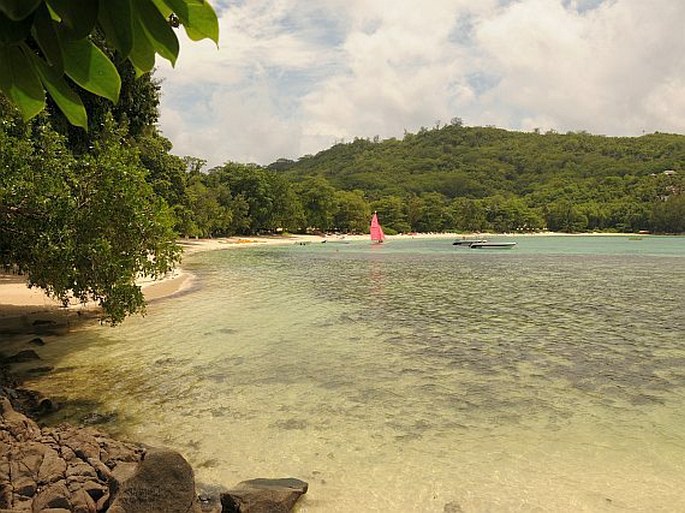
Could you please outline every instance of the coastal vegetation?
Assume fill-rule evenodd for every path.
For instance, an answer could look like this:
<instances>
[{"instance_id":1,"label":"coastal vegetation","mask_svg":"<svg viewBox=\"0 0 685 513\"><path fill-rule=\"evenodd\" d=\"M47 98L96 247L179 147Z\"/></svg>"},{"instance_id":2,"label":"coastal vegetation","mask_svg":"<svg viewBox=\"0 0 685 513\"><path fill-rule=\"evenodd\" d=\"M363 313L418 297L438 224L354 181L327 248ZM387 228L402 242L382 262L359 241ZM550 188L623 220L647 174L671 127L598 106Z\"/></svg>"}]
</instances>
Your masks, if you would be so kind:
<instances>
[{"instance_id":1,"label":"coastal vegetation","mask_svg":"<svg viewBox=\"0 0 685 513\"><path fill-rule=\"evenodd\" d=\"M231 162L206 170L202 158L173 156L171 144L157 129L160 86L150 74L156 54L175 62L179 46L172 28L182 23L191 39L218 39L217 19L208 3L198 0L117 1L125 11L105 11L105 3L93 4L94 11L74 9L68 2L0 0L0 227L0 258L4 266L26 274L29 282L67 303L71 298L99 302L112 323L144 308L142 293L135 280L141 276L159 277L171 269L179 259L176 237L209 237L288 232L329 232L358 233L366 231L371 213L377 211L387 233L463 231L526 232L545 230L565 232L591 231L685 233L685 135L655 133L636 137L606 137L587 133L517 132L490 127L466 127L459 118L392 139L357 139L296 160L279 159L268 166ZM82 53L90 59L90 67L76 69L73 60ZM103 76L113 89L103 88ZM125 12L125 22L116 21Z\"/></svg>"},{"instance_id":2,"label":"coastal vegetation","mask_svg":"<svg viewBox=\"0 0 685 513\"><path fill-rule=\"evenodd\" d=\"M97 302L113 324L144 308L144 298L136 280L141 277L160 277L173 268L180 255L173 226L178 217L168 206L178 204L164 181L166 169L178 161L168 156L170 145L156 130L160 89L150 76L157 54L174 64L180 49L175 30L181 26L192 41L208 38L218 44L218 20L211 5L203 0L120 0L109 2L68 2L53 0L0 0L0 231L0 260L6 269L25 274L31 286L37 286L66 304L72 300Z\"/></svg>"},{"instance_id":3,"label":"coastal vegetation","mask_svg":"<svg viewBox=\"0 0 685 513\"><path fill-rule=\"evenodd\" d=\"M583 231L685 233L685 136L659 133L635 137L607 137L584 133L523 133L488 127L466 127L457 121L445 126L405 134L402 140L357 139L348 143L342 142L315 155L307 155L295 161L280 159L266 167L230 162L203 173L201 160L187 159L185 177L178 174L176 183L186 182L186 197L179 188L177 209L185 214L177 228L183 235L203 237L272 232L279 230L299 232L308 230L354 232L366 231L370 213L376 209L388 233L464 231L523 232L546 230L579 233Z\"/></svg>"},{"instance_id":4,"label":"coastal vegetation","mask_svg":"<svg viewBox=\"0 0 685 513\"><path fill-rule=\"evenodd\" d=\"M149 74L136 78L135 68L124 63L119 68L122 79L121 101L116 105L93 94L82 93L89 112L89 132L73 126L53 104L27 123L7 100L0 102L0 157L5 166L0 179L0 252L4 264L28 273L29 281L65 301L70 297L98 301L113 322L142 309L144 302L135 277L164 275L179 260L175 237L207 237L289 232L365 232L372 212L377 210L387 233L462 231L526 232L548 230L563 232L595 231L685 233L685 135L652 134L634 138L605 137L583 133L522 133L487 127L466 127L458 123L405 135L402 140L357 139L293 161L281 159L268 166L230 162L206 171L204 160L171 155L172 144L156 130L160 87Z\"/></svg>"},{"instance_id":5,"label":"coastal vegetation","mask_svg":"<svg viewBox=\"0 0 685 513\"><path fill-rule=\"evenodd\" d=\"M125 61L134 67L137 77L149 72L154 68L156 54L174 64L181 49L174 29L183 26L188 37L194 41L208 38L218 44L218 21L211 5L203 0L124 0L77 2L54 0L0 0L0 90L16 104L25 120L33 118L46 107L46 93L71 124L88 129L88 111L80 91L85 91L117 103L121 90L120 64Z\"/></svg>"}]
</instances>

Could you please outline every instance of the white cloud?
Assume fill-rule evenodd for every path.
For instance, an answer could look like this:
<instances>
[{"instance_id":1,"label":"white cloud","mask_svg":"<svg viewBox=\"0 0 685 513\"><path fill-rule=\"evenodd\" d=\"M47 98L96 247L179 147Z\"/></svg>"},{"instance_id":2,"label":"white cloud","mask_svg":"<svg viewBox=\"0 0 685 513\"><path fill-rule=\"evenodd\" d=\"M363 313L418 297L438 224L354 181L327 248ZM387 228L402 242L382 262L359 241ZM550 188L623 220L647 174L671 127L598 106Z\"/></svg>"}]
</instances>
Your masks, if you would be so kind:
<instances>
[{"instance_id":1,"label":"white cloud","mask_svg":"<svg viewBox=\"0 0 685 513\"><path fill-rule=\"evenodd\" d=\"M176 71L161 64L159 74L164 77L161 128L174 144L175 152L207 158L212 166L230 160L268 163L279 157L293 158L324 149L338 140L372 136L391 137L458 116L468 124L495 125L513 129L587 130L607 134L639 134L645 130L685 132L685 40L682 36L685 3L668 0L520 0L516 1L420 0L328 0L314 3L301 0L255 0L240 3L224 2L221 11L221 49L209 44L184 41Z\"/></svg>"}]
</instances>

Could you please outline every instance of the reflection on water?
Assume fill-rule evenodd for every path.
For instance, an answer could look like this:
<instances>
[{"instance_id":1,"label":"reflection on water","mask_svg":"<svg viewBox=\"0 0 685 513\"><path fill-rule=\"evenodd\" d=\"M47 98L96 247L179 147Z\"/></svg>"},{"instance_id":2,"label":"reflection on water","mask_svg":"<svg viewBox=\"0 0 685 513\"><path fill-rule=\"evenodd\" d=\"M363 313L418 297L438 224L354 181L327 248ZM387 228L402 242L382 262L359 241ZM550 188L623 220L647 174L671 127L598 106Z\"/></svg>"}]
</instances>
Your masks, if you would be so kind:
<instances>
[{"instance_id":1,"label":"reflection on water","mask_svg":"<svg viewBox=\"0 0 685 513\"><path fill-rule=\"evenodd\" d=\"M446 240L408 240L371 248L367 244L291 246L197 254L189 264L204 286L196 292L152 306L148 318L130 320L118 329L96 328L74 334L64 343L46 346L59 371L35 383L47 393L74 401L59 414L76 419L85 412L77 405L99 400L99 411L117 413L107 428L152 444L166 444L180 449L193 463L201 480L230 484L254 476L294 476L312 483L299 512L332 512L685 511L685 494L682 490L685 455L685 362L684 333L685 238L646 238L637 245L624 238L523 238L515 250L491 253L452 247Z\"/></svg>"}]
</instances>

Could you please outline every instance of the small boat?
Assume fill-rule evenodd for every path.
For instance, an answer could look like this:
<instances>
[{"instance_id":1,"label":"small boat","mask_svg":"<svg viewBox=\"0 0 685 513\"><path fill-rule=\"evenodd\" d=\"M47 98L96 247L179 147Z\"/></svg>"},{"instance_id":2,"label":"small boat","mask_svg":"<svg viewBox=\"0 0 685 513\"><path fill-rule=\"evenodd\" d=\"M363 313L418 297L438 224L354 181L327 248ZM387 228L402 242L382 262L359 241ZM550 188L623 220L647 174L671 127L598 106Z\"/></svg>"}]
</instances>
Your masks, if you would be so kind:
<instances>
[{"instance_id":1,"label":"small boat","mask_svg":"<svg viewBox=\"0 0 685 513\"><path fill-rule=\"evenodd\" d=\"M460 239L455 241L452 244L456 246L470 246L471 244L478 243L484 243L488 241L485 239Z\"/></svg>"},{"instance_id":2,"label":"small boat","mask_svg":"<svg viewBox=\"0 0 685 513\"><path fill-rule=\"evenodd\" d=\"M511 249L518 243L514 242L477 242L473 243L468 246L472 249Z\"/></svg>"},{"instance_id":3,"label":"small boat","mask_svg":"<svg viewBox=\"0 0 685 513\"><path fill-rule=\"evenodd\" d=\"M372 244L380 244L384 242L385 236L381 226L378 220L377 214L378 213L374 212L371 222L370 227L370 235Z\"/></svg>"}]
</instances>

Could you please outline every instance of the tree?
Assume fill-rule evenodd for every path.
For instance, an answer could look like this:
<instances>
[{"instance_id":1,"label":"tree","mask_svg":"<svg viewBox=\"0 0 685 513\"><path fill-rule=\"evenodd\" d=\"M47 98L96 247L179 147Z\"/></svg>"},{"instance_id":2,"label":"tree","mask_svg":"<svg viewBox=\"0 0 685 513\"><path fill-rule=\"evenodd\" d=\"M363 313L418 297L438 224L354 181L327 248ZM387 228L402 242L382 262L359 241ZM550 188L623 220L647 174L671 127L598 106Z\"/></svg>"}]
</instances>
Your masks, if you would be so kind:
<instances>
[{"instance_id":1,"label":"tree","mask_svg":"<svg viewBox=\"0 0 685 513\"><path fill-rule=\"evenodd\" d=\"M411 227L408 221L406 205L404 200L397 196L386 196L372 203L372 210L377 211L382 218L384 230L389 234L398 233L407 233L411 231Z\"/></svg>"},{"instance_id":2,"label":"tree","mask_svg":"<svg viewBox=\"0 0 685 513\"><path fill-rule=\"evenodd\" d=\"M164 203L145 180L145 172L134 149L122 143L123 135L110 118L92 152L77 159L72 156L65 144L64 138L52 129L45 114L27 126L6 110L0 109L0 160L5 164L0 179L0 255L5 266L15 266L28 275L29 285L40 287L66 304L73 298L83 302L94 301L102 307L106 317L113 323L120 322L126 315L144 310L144 297L135 280L139 277L159 277L170 271L181 255L173 241L172 218Z\"/></svg>"},{"instance_id":3,"label":"tree","mask_svg":"<svg viewBox=\"0 0 685 513\"><path fill-rule=\"evenodd\" d=\"M120 58L129 60L139 76L152 70L157 54L175 64L179 51L179 44L174 28L182 24L191 40L196 41L208 38L218 44L218 20L210 4L204 0L108 0L79 2L58 0L0 0L0 90L18 106L25 120L31 119L44 109L46 91L71 124L87 128L87 114L78 87L117 103L120 94L121 78L110 56L92 40L101 36L106 47L112 49Z\"/></svg>"},{"instance_id":4,"label":"tree","mask_svg":"<svg viewBox=\"0 0 685 513\"><path fill-rule=\"evenodd\" d=\"M183 159L170 153L172 146L171 142L155 130L148 134L144 134L135 140L135 146L139 152L141 163L147 171L146 181L151 184L156 195L164 199L168 206L173 208L179 206L187 206L186 183L186 166Z\"/></svg>"},{"instance_id":5,"label":"tree","mask_svg":"<svg viewBox=\"0 0 685 513\"><path fill-rule=\"evenodd\" d=\"M304 230L306 224L304 211L298 196L289 180L280 174L273 172L268 172L267 174L274 197L272 219L274 228L284 230L290 232L296 232Z\"/></svg>"},{"instance_id":6,"label":"tree","mask_svg":"<svg viewBox=\"0 0 685 513\"><path fill-rule=\"evenodd\" d=\"M548 229L552 231L565 232L581 232L587 229L588 219L577 206L567 200L559 200L548 207L545 218Z\"/></svg>"},{"instance_id":7,"label":"tree","mask_svg":"<svg viewBox=\"0 0 685 513\"><path fill-rule=\"evenodd\" d=\"M335 211L335 190L325 178L317 177L313 177L296 184L296 188L299 193L306 218L307 228L317 229L326 232L333 226L333 218Z\"/></svg>"},{"instance_id":8,"label":"tree","mask_svg":"<svg viewBox=\"0 0 685 513\"><path fill-rule=\"evenodd\" d=\"M419 197L414 197L409 200L409 208L412 230L422 232L438 232L442 231L446 228L448 219L445 207L445 198L441 193L432 192L430 193L424 193Z\"/></svg>"},{"instance_id":9,"label":"tree","mask_svg":"<svg viewBox=\"0 0 685 513\"><path fill-rule=\"evenodd\" d=\"M486 217L487 212L482 200L477 200L465 198L456 198L449 206L451 217L453 221L453 228L458 231L475 232L479 232L486 231L488 227L488 223Z\"/></svg>"},{"instance_id":10,"label":"tree","mask_svg":"<svg viewBox=\"0 0 685 513\"><path fill-rule=\"evenodd\" d=\"M363 233L367 230L371 213L369 205L364 197L362 191L335 191L335 198L336 207L334 217L334 222L335 228L343 232Z\"/></svg>"},{"instance_id":11,"label":"tree","mask_svg":"<svg viewBox=\"0 0 685 513\"><path fill-rule=\"evenodd\" d=\"M188 209L184 212L182 233L187 236L196 237L226 236L234 233L233 226L236 217L232 208L230 190L224 184L214 184L211 188L203 183L202 177L190 175L186 192L188 199Z\"/></svg>"},{"instance_id":12,"label":"tree","mask_svg":"<svg viewBox=\"0 0 685 513\"><path fill-rule=\"evenodd\" d=\"M659 201L654 204L650 219L651 226L653 231L663 233L685 233L685 194L681 193L670 197L663 201Z\"/></svg>"}]
</instances>

